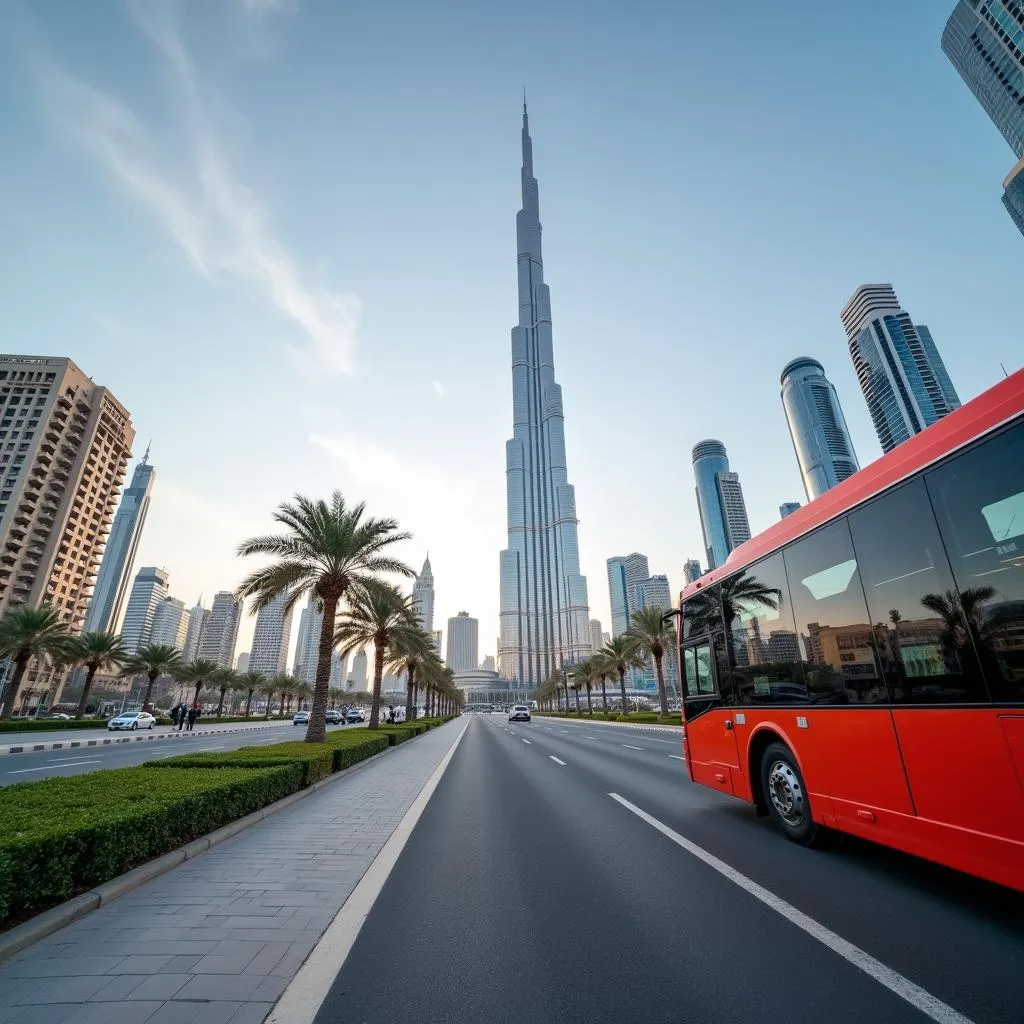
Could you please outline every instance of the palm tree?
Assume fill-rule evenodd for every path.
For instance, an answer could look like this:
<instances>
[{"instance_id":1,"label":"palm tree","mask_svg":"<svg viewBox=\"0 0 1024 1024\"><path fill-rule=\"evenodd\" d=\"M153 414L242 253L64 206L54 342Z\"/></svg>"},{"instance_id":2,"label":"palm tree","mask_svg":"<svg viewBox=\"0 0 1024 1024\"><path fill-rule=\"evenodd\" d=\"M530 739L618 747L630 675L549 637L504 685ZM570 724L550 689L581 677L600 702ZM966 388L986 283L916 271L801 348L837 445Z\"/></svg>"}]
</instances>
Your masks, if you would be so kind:
<instances>
[{"instance_id":1,"label":"palm tree","mask_svg":"<svg viewBox=\"0 0 1024 1024\"><path fill-rule=\"evenodd\" d=\"M178 680L194 687L193 704L198 704L201 691L208 684L215 681L221 669L216 663L207 659L198 658L186 665L179 665L175 672L175 676Z\"/></svg>"},{"instance_id":2,"label":"palm tree","mask_svg":"<svg viewBox=\"0 0 1024 1024\"><path fill-rule=\"evenodd\" d=\"M575 669L576 673L576 678L579 682L579 684L585 687L587 696L588 713L592 716L593 712L592 699L592 687L596 677L596 657L591 657L577 664Z\"/></svg>"},{"instance_id":3,"label":"palm tree","mask_svg":"<svg viewBox=\"0 0 1024 1024\"><path fill-rule=\"evenodd\" d=\"M244 690L247 694L245 709L245 717L250 717L253 694L258 691L262 691L267 679L264 674L256 671L248 671L239 675L237 679L237 686L240 691Z\"/></svg>"},{"instance_id":4,"label":"palm tree","mask_svg":"<svg viewBox=\"0 0 1024 1024\"><path fill-rule=\"evenodd\" d=\"M56 609L49 605L37 607L22 606L8 612L0 622L0 655L12 658L14 670L0 708L0 719L8 719L13 712L24 675L31 658L60 653L70 639L69 628Z\"/></svg>"},{"instance_id":5,"label":"palm tree","mask_svg":"<svg viewBox=\"0 0 1024 1024\"><path fill-rule=\"evenodd\" d=\"M142 647L134 654L123 659L122 675L129 676L146 674L148 682L142 703L143 711L149 705L153 687L157 678L164 674L173 674L181 663L181 651L172 645L148 644ZM81 717L91 677L87 677L86 684L76 717Z\"/></svg>"},{"instance_id":6,"label":"palm tree","mask_svg":"<svg viewBox=\"0 0 1024 1024\"><path fill-rule=\"evenodd\" d=\"M272 555L277 561L252 573L238 588L239 596L255 596L254 613L285 592L289 594L284 610L289 611L303 594L313 595L322 614L312 711L305 739L310 742L324 742L326 735L325 718L338 604L344 597L365 598L379 583L380 574L415 575L407 565L386 553L386 549L412 535L399 531L396 520L366 517L363 502L350 508L339 491L334 492L329 503L296 495L292 503L282 503L273 518L287 529L286 534L259 536L243 542L238 549L240 555Z\"/></svg>"},{"instance_id":7,"label":"palm tree","mask_svg":"<svg viewBox=\"0 0 1024 1024\"><path fill-rule=\"evenodd\" d=\"M269 720L272 701L273 697L279 693L277 676L268 680L264 679L257 687L262 696L266 696L265 720Z\"/></svg>"},{"instance_id":8,"label":"palm tree","mask_svg":"<svg viewBox=\"0 0 1024 1024\"><path fill-rule=\"evenodd\" d=\"M293 693L296 698L296 711L302 710L302 705L307 699L313 695L313 687L301 680L296 682L293 688Z\"/></svg>"},{"instance_id":9,"label":"palm tree","mask_svg":"<svg viewBox=\"0 0 1024 1024\"><path fill-rule=\"evenodd\" d=\"M640 667L643 663L643 659L639 653L635 639L627 634L623 633L611 638L602 651L610 667L618 675L623 714L628 714L628 710L624 680L627 671L634 667Z\"/></svg>"},{"instance_id":10,"label":"palm tree","mask_svg":"<svg viewBox=\"0 0 1024 1024\"><path fill-rule=\"evenodd\" d=\"M354 650L372 644L374 648L374 667L371 710L368 728L377 729L379 722L380 691L384 664L395 647L410 644L419 628L415 609L410 599L390 585L379 583L360 592L354 592L349 599L349 608L343 615L334 636L334 642L343 656Z\"/></svg>"},{"instance_id":11,"label":"palm tree","mask_svg":"<svg viewBox=\"0 0 1024 1024\"><path fill-rule=\"evenodd\" d=\"M222 717L226 693L237 686L239 677L237 672L231 668L219 668L211 680L217 686L219 693L219 699L215 719Z\"/></svg>"},{"instance_id":12,"label":"palm tree","mask_svg":"<svg viewBox=\"0 0 1024 1024\"><path fill-rule=\"evenodd\" d=\"M417 673L426 660L434 653L432 638L421 628L407 633L398 638L392 648L388 668L400 672L405 671L407 678L407 694L405 714L407 722L412 720L415 703L415 693Z\"/></svg>"},{"instance_id":13,"label":"palm tree","mask_svg":"<svg viewBox=\"0 0 1024 1024\"><path fill-rule=\"evenodd\" d=\"M668 701L663 668L663 659L666 653L676 651L676 631L671 622L671 614L666 615L662 608L647 606L636 610L632 613L630 626L626 634L634 639L638 652L645 662L650 657L654 662L659 694L660 707L662 715L668 715Z\"/></svg>"},{"instance_id":14,"label":"palm tree","mask_svg":"<svg viewBox=\"0 0 1024 1024\"><path fill-rule=\"evenodd\" d=\"M270 679L269 684L274 687L273 692L279 696L279 717L282 717L286 711L286 696L290 695L297 680L292 676L286 673L279 673Z\"/></svg>"}]
</instances>

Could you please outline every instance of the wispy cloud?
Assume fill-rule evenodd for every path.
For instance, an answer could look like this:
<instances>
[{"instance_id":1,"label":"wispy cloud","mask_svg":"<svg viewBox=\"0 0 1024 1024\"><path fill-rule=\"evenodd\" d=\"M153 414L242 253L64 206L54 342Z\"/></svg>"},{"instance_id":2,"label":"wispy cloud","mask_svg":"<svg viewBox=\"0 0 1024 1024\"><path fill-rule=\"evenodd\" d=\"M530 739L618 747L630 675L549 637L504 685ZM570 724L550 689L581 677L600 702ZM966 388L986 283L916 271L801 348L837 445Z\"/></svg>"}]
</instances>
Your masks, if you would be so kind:
<instances>
[{"instance_id":1,"label":"wispy cloud","mask_svg":"<svg viewBox=\"0 0 1024 1024\"><path fill-rule=\"evenodd\" d=\"M435 393L438 397L444 397L444 388L441 382L435 379L432 383L432 388Z\"/></svg>"},{"instance_id":2,"label":"wispy cloud","mask_svg":"<svg viewBox=\"0 0 1024 1024\"><path fill-rule=\"evenodd\" d=\"M49 59L35 62L48 113L62 130L92 155L132 197L146 206L163 225L197 271L211 281L227 274L257 289L304 333L307 343L294 351L299 360L319 373L350 374L353 370L359 303L355 297L310 285L302 276L293 258L272 232L258 198L235 177L228 155L218 138L201 77L178 32L173 4L135 2L128 4L136 22L160 54L168 72L169 97L178 117L179 129L172 141L160 137L119 97L83 81ZM256 15L285 6L278 0L243 0ZM185 162L170 157L174 152L185 152Z\"/></svg>"},{"instance_id":3,"label":"wispy cloud","mask_svg":"<svg viewBox=\"0 0 1024 1024\"><path fill-rule=\"evenodd\" d=\"M289 0L240 0L241 6L245 12L260 17L269 13L288 11L292 9L297 1Z\"/></svg>"}]
</instances>

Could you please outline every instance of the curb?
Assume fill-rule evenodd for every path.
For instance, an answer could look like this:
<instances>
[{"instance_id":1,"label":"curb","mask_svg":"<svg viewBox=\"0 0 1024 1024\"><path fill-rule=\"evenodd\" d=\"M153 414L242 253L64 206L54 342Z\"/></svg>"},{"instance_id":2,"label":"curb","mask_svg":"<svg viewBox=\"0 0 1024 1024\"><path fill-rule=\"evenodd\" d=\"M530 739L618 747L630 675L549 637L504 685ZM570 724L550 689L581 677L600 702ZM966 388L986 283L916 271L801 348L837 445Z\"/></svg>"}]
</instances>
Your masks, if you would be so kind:
<instances>
[{"instance_id":1,"label":"curb","mask_svg":"<svg viewBox=\"0 0 1024 1024\"><path fill-rule=\"evenodd\" d=\"M0 747L0 756L7 754L28 753L52 750L86 748L133 742L195 739L221 734L260 731L283 727L284 723L275 724L216 728L205 730L199 733L174 730L168 733L159 733L98 739L66 740L35 744L27 742L9 747Z\"/></svg>"},{"instance_id":2,"label":"curb","mask_svg":"<svg viewBox=\"0 0 1024 1024\"><path fill-rule=\"evenodd\" d=\"M356 772L402 745L390 746L372 756L228 824L177 849L161 855L121 875L107 881L0 934L0 963L5 960L123 895L162 875L278 812L286 809L331 784Z\"/></svg>"}]
</instances>

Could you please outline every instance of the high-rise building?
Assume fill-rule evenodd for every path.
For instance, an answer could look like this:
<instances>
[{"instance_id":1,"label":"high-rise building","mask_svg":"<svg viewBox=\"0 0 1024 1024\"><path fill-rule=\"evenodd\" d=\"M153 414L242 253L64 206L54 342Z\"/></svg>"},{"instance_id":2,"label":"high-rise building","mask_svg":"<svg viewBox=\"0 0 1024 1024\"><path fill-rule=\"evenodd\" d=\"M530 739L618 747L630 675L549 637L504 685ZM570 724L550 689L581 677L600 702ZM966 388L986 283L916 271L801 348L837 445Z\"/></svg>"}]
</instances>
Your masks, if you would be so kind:
<instances>
[{"instance_id":1,"label":"high-rise building","mask_svg":"<svg viewBox=\"0 0 1024 1024\"><path fill-rule=\"evenodd\" d=\"M183 650L182 660L184 664L189 664L196 659L202 642L210 612L202 606L202 597L189 612L185 643Z\"/></svg>"},{"instance_id":2,"label":"high-rise building","mask_svg":"<svg viewBox=\"0 0 1024 1024\"><path fill-rule=\"evenodd\" d=\"M156 610L167 596L169 576L165 570L157 567L141 567L136 575L127 603L121 633L122 642L125 649L129 654L133 654L150 641Z\"/></svg>"},{"instance_id":3,"label":"high-rise building","mask_svg":"<svg viewBox=\"0 0 1024 1024\"><path fill-rule=\"evenodd\" d=\"M959 0L942 33L941 47L1019 159L1024 156L1024 8L1019 0Z\"/></svg>"},{"instance_id":4,"label":"high-rise building","mask_svg":"<svg viewBox=\"0 0 1024 1024\"><path fill-rule=\"evenodd\" d=\"M243 674L249 672L250 652L240 652L236 659L235 668L238 673Z\"/></svg>"},{"instance_id":5,"label":"high-rise building","mask_svg":"<svg viewBox=\"0 0 1024 1024\"><path fill-rule=\"evenodd\" d=\"M68 358L4 355L0 357L0 546L5 554L0 569L0 616L14 605L51 603L74 632L81 631L135 434L127 411L107 389L97 385ZM33 666L23 682L32 686L38 670Z\"/></svg>"},{"instance_id":6,"label":"high-rise building","mask_svg":"<svg viewBox=\"0 0 1024 1024\"><path fill-rule=\"evenodd\" d=\"M636 586L650 576L647 556L634 552L626 556L614 556L606 561L612 624L612 635L616 636L626 631L629 627L632 613L637 607L635 593Z\"/></svg>"},{"instance_id":7,"label":"high-rise building","mask_svg":"<svg viewBox=\"0 0 1024 1024\"><path fill-rule=\"evenodd\" d=\"M580 571L574 486L568 482L561 387L555 381L549 292L543 274L538 185L533 173L532 144L524 102L522 132L521 207L516 220L518 263L518 324L512 329L513 436L506 445L508 548L500 554L500 640L498 660L500 674L522 689L536 688L559 666L585 658L590 649L587 585Z\"/></svg>"},{"instance_id":8,"label":"high-rise building","mask_svg":"<svg viewBox=\"0 0 1024 1024\"><path fill-rule=\"evenodd\" d=\"M349 684L348 689L356 691L367 691L368 661L367 654L365 649L360 649L354 656L352 662L352 669L349 679Z\"/></svg>"},{"instance_id":9,"label":"high-rise building","mask_svg":"<svg viewBox=\"0 0 1024 1024\"><path fill-rule=\"evenodd\" d=\"M334 688L342 688L345 678L345 672L347 656L341 654L336 650L332 650L331 659L331 668L329 676L329 687Z\"/></svg>"},{"instance_id":10,"label":"high-rise building","mask_svg":"<svg viewBox=\"0 0 1024 1024\"><path fill-rule=\"evenodd\" d=\"M224 668L233 667L236 640L242 608L242 602L236 599L232 592L226 591L215 594L199 646L198 657L209 660Z\"/></svg>"},{"instance_id":11,"label":"high-rise building","mask_svg":"<svg viewBox=\"0 0 1024 1024\"><path fill-rule=\"evenodd\" d=\"M602 626L600 620L593 618L589 620L590 639L591 649L594 653L600 651L603 646L602 631Z\"/></svg>"},{"instance_id":12,"label":"high-rise building","mask_svg":"<svg viewBox=\"0 0 1024 1024\"><path fill-rule=\"evenodd\" d=\"M702 569L699 561L695 559L688 559L684 564L683 573L686 584L694 582L702 576Z\"/></svg>"},{"instance_id":13,"label":"high-rise building","mask_svg":"<svg viewBox=\"0 0 1024 1024\"><path fill-rule=\"evenodd\" d=\"M851 357L883 451L887 452L960 406L959 399L927 327L913 323L908 313L900 307L895 291L890 284L867 284L859 287L842 310L841 318L848 337Z\"/></svg>"},{"instance_id":14,"label":"high-rise building","mask_svg":"<svg viewBox=\"0 0 1024 1024\"><path fill-rule=\"evenodd\" d=\"M808 357L797 357L784 367L780 378L782 403L807 498L810 501L855 473L859 467L844 416L834 387L825 375L822 364Z\"/></svg>"},{"instance_id":15,"label":"high-rise building","mask_svg":"<svg viewBox=\"0 0 1024 1024\"><path fill-rule=\"evenodd\" d=\"M189 617L183 601L166 595L157 605L153 614L149 642L156 645L173 646L183 651L186 641Z\"/></svg>"},{"instance_id":16,"label":"high-rise building","mask_svg":"<svg viewBox=\"0 0 1024 1024\"><path fill-rule=\"evenodd\" d=\"M433 633L434 599L434 581L428 554L425 560L420 573L415 579L412 594L412 600L421 628L428 633Z\"/></svg>"},{"instance_id":17,"label":"high-rise building","mask_svg":"<svg viewBox=\"0 0 1024 1024\"><path fill-rule=\"evenodd\" d=\"M124 492L116 513L100 566L96 582L88 608L83 629L87 632L115 632L118 627L138 546L148 511L152 489L155 481L155 470L148 462L148 449L134 471L130 485Z\"/></svg>"},{"instance_id":18,"label":"high-rise building","mask_svg":"<svg viewBox=\"0 0 1024 1024\"><path fill-rule=\"evenodd\" d=\"M482 671L495 673L496 672L494 656L489 655L484 657L481 663L480 668Z\"/></svg>"},{"instance_id":19,"label":"high-rise building","mask_svg":"<svg viewBox=\"0 0 1024 1024\"><path fill-rule=\"evenodd\" d=\"M269 676L285 673L287 669L287 657L292 625L292 608L285 608L290 594L283 592L272 601L258 610L249 661L250 670Z\"/></svg>"},{"instance_id":20,"label":"high-rise building","mask_svg":"<svg viewBox=\"0 0 1024 1024\"><path fill-rule=\"evenodd\" d=\"M784 519L795 512L802 507L800 502L784 502L779 507L780 518Z\"/></svg>"},{"instance_id":21,"label":"high-rise building","mask_svg":"<svg viewBox=\"0 0 1024 1024\"><path fill-rule=\"evenodd\" d=\"M692 457L697 499L708 566L709 570L723 565L730 551L750 538L750 528L738 475L730 470L725 446L719 440L707 439L693 446Z\"/></svg>"},{"instance_id":22,"label":"high-rise building","mask_svg":"<svg viewBox=\"0 0 1024 1024\"><path fill-rule=\"evenodd\" d=\"M636 585L635 592L636 608L655 607L667 612L674 607L667 575L654 575ZM667 689L670 694L678 695L680 690L679 661L675 649L665 651L663 657L663 673ZM652 658L648 663L642 671L643 689L656 689L656 672Z\"/></svg>"},{"instance_id":23,"label":"high-rise building","mask_svg":"<svg viewBox=\"0 0 1024 1024\"><path fill-rule=\"evenodd\" d=\"M1019 230L1024 235L1024 159L1021 159L1014 167L1003 183L1003 193L1002 202Z\"/></svg>"},{"instance_id":24,"label":"high-rise building","mask_svg":"<svg viewBox=\"0 0 1024 1024\"><path fill-rule=\"evenodd\" d=\"M431 635L433 642L433 646L438 658L442 658L443 630L433 630Z\"/></svg>"},{"instance_id":25,"label":"high-rise building","mask_svg":"<svg viewBox=\"0 0 1024 1024\"><path fill-rule=\"evenodd\" d=\"M466 611L460 611L457 616L449 618L447 628L446 665L456 672L477 669L479 664L478 653L478 620L472 617Z\"/></svg>"}]
</instances>

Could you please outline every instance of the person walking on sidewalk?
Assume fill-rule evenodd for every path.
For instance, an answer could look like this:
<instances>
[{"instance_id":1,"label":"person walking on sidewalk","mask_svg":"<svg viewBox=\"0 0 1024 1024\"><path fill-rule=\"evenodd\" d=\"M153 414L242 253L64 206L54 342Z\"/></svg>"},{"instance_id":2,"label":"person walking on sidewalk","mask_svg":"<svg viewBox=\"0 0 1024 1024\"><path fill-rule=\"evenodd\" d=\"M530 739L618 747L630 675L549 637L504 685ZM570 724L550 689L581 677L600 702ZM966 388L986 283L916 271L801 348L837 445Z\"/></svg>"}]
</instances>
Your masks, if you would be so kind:
<instances>
[{"instance_id":1,"label":"person walking on sidewalk","mask_svg":"<svg viewBox=\"0 0 1024 1024\"><path fill-rule=\"evenodd\" d=\"M182 731L184 729L187 719L188 709L183 700L179 706L178 727L178 731Z\"/></svg>"},{"instance_id":2,"label":"person walking on sidewalk","mask_svg":"<svg viewBox=\"0 0 1024 1024\"><path fill-rule=\"evenodd\" d=\"M195 703L187 712L187 731L193 731L194 724L200 712L199 704Z\"/></svg>"}]
</instances>

